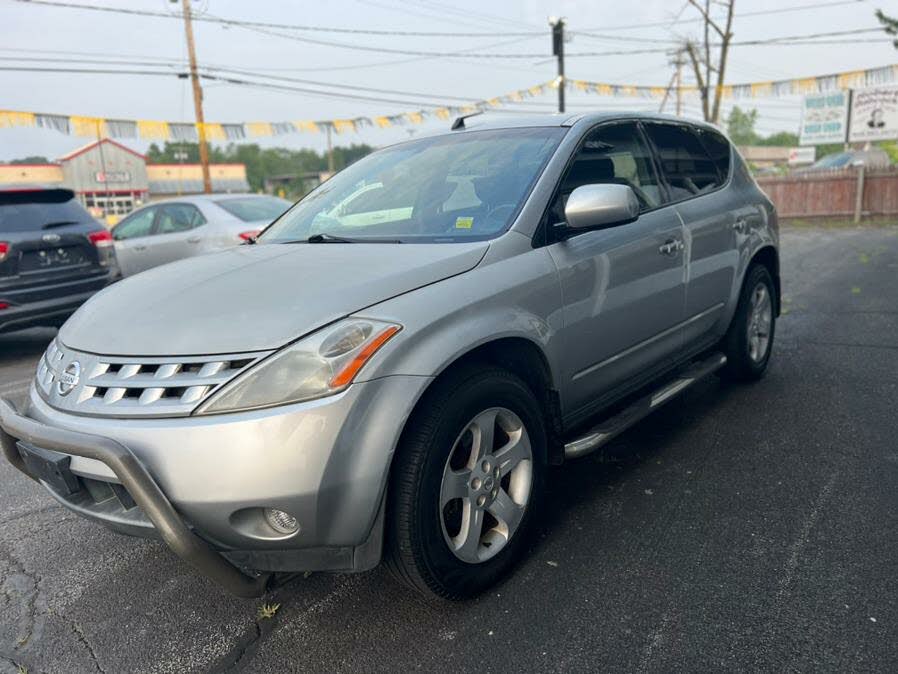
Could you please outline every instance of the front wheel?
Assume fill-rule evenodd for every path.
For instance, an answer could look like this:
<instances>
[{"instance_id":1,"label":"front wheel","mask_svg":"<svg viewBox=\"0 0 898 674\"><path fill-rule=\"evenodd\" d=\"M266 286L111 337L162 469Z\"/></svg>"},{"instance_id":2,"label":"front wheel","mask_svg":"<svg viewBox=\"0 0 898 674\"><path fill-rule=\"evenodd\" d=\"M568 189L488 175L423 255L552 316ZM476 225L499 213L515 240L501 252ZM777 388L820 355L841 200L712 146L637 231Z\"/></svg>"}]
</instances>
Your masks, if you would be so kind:
<instances>
[{"instance_id":1,"label":"front wheel","mask_svg":"<svg viewBox=\"0 0 898 674\"><path fill-rule=\"evenodd\" d=\"M466 369L437 384L411 418L394 461L390 486L387 564L400 581L419 591L450 599L462 599L475 595L499 580L521 556L542 496L546 449L546 433L541 410L528 386L513 374L499 369Z\"/></svg>"},{"instance_id":2,"label":"front wheel","mask_svg":"<svg viewBox=\"0 0 898 674\"><path fill-rule=\"evenodd\" d=\"M760 379L766 371L770 358L775 332L775 289L773 281L767 268L762 265L754 265L748 270L740 295L736 311L728 331L722 342L722 347L728 361L722 372L723 376L729 379L739 381L748 381Z\"/></svg>"}]
</instances>

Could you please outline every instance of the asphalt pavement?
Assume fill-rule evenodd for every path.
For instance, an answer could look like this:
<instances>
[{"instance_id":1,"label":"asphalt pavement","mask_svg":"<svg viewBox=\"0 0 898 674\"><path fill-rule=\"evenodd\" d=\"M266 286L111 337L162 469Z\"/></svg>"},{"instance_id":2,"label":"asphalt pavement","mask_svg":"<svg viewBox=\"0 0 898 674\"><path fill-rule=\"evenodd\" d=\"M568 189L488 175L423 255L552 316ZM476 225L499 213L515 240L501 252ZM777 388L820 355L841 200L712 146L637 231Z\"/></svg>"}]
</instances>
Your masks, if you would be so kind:
<instances>
[{"instance_id":1,"label":"asphalt pavement","mask_svg":"<svg viewBox=\"0 0 898 674\"><path fill-rule=\"evenodd\" d=\"M332 671L425 670L495 672L518 671L667 671L676 670L898 671L898 261L898 227L786 230L782 236L784 304L769 375L758 384L730 387L711 377L650 417L602 452L551 471L546 515L528 558L506 582L475 601L453 604L428 601L397 585L382 569L355 576L312 574L277 590L263 600L237 600L195 573L159 543L120 536L70 513L9 465L0 464L0 672L57 672ZM0 337L0 394L22 398L37 361L53 332L37 330ZM280 605L273 618L258 618L260 604Z\"/></svg>"}]
</instances>

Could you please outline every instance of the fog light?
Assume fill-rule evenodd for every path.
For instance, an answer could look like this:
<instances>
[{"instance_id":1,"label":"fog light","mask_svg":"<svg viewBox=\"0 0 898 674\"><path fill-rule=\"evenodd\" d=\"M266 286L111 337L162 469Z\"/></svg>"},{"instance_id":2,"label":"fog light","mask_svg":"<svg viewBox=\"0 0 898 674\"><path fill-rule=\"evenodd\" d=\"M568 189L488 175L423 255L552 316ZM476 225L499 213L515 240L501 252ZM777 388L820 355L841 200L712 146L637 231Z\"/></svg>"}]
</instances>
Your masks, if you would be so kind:
<instances>
[{"instance_id":1,"label":"fog light","mask_svg":"<svg viewBox=\"0 0 898 674\"><path fill-rule=\"evenodd\" d=\"M265 508L264 513L267 522L274 530L281 534L291 534L296 533L299 529L299 524L296 518L286 512L277 509Z\"/></svg>"}]
</instances>

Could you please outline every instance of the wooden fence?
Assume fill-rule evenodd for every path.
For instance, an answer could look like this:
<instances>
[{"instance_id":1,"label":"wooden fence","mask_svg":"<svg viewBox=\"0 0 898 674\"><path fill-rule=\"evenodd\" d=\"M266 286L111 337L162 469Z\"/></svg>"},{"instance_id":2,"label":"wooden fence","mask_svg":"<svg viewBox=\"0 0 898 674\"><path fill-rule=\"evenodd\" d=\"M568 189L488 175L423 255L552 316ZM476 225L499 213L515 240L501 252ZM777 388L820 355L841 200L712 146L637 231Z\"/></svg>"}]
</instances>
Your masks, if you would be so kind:
<instances>
[{"instance_id":1,"label":"wooden fence","mask_svg":"<svg viewBox=\"0 0 898 674\"><path fill-rule=\"evenodd\" d=\"M780 218L785 219L818 218L847 218L859 222L863 219L877 219L898 218L898 167L883 169L857 168L794 174L786 176L759 176L756 181L776 205Z\"/></svg>"}]
</instances>

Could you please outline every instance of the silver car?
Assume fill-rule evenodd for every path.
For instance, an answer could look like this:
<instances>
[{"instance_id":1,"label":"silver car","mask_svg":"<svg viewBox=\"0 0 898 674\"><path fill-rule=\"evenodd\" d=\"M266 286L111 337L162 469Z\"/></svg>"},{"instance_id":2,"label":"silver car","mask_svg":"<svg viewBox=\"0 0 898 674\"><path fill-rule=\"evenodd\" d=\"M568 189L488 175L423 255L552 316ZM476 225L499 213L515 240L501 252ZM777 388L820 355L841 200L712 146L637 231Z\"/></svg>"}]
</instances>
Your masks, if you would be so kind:
<instances>
[{"instance_id":1,"label":"silver car","mask_svg":"<svg viewBox=\"0 0 898 674\"><path fill-rule=\"evenodd\" d=\"M290 202L273 196L249 194L223 194L186 196L152 203L134 211L112 229L116 252L123 275L128 276L168 262L222 250L244 243L258 233L290 207Z\"/></svg>"},{"instance_id":2,"label":"silver car","mask_svg":"<svg viewBox=\"0 0 898 674\"><path fill-rule=\"evenodd\" d=\"M385 560L398 578L416 590L454 599L472 596L500 579L522 554L539 513L548 467L590 453L712 371L730 380L758 380L768 366L780 302L777 214L731 145L714 127L666 117L614 114L548 116L499 122L456 123L452 132L402 143L369 155L320 186L262 233L257 243L182 262L123 281L94 297L65 324L41 360L26 409L0 403L2 449L9 461L42 484L62 505L121 532L161 538L181 557L240 596L264 593L276 572L307 570L363 571Z\"/></svg>"}]
</instances>

